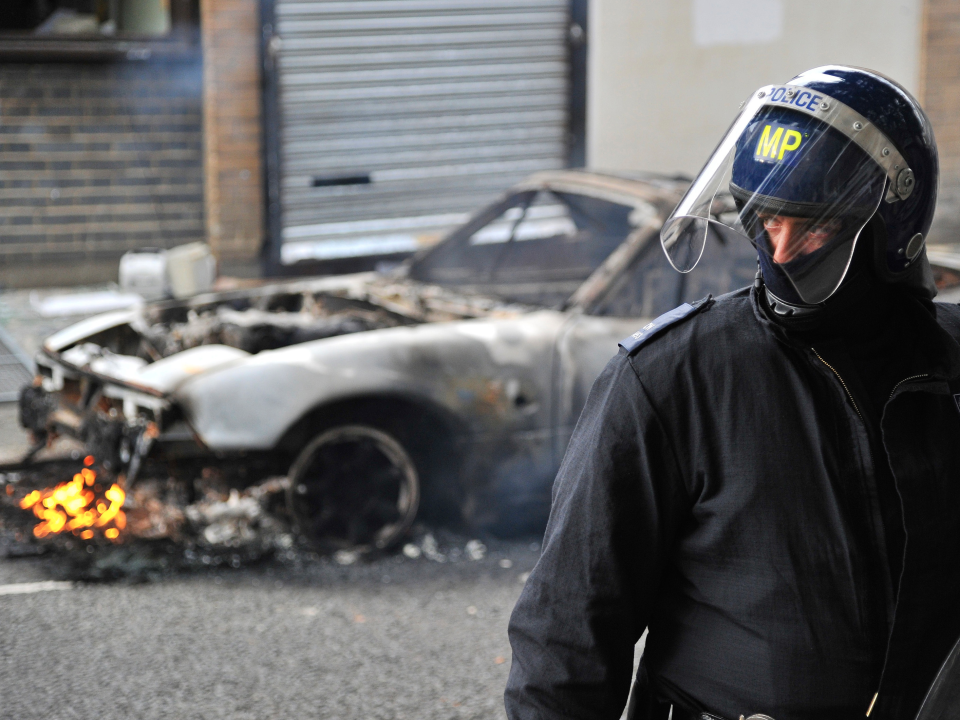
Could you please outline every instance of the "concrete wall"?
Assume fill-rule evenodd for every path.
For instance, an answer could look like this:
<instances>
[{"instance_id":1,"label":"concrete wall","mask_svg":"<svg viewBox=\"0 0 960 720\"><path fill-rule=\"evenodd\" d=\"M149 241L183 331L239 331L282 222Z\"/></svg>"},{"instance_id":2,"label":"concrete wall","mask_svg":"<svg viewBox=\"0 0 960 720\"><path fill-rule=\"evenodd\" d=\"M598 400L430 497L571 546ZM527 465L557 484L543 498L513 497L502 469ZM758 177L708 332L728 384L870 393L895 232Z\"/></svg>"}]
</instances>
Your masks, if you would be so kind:
<instances>
[{"instance_id":1,"label":"concrete wall","mask_svg":"<svg viewBox=\"0 0 960 720\"><path fill-rule=\"evenodd\" d=\"M733 119L741 101L760 85L784 82L805 69L834 62L878 69L917 93L920 83L923 0L592 0L589 27L587 162L593 168L697 173ZM945 7L957 0L940 0Z\"/></svg>"}]
</instances>

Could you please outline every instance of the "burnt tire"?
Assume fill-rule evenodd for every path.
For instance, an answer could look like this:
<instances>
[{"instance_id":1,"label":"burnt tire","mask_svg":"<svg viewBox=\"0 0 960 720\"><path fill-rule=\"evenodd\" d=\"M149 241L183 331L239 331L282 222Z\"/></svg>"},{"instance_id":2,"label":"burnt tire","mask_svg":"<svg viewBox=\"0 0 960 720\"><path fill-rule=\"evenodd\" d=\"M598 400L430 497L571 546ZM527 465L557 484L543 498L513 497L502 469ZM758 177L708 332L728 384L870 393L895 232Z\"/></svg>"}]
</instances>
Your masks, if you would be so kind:
<instances>
[{"instance_id":1,"label":"burnt tire","mask_svg":"<svg viewBox=\"0 0 960 720\"><path fill-rule=\"evenodd\" d=\"M348 425L330 429L319 434L305 446L291 466L286 497L288 508L299 534L312 544L326 550L345 549L371 550L388 548L402 538L416 516L420 497L420 482L416 467L407 451L392 435L367 425Z\"/></svg>"}]
</instances>

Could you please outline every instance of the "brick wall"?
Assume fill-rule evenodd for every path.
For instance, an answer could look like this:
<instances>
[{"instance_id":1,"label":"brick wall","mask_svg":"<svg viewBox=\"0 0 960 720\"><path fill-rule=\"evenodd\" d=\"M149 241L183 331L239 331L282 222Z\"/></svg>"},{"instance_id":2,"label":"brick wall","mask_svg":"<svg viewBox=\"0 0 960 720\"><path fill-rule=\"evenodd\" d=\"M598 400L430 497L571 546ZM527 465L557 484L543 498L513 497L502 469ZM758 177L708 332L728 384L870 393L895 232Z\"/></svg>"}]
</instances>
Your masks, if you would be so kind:
<instances>
[{"instance_id":1,"label":"brick wall","mask_svg":"<svg viewBox=\"0 0 960 720\"><path fill-rule=\"evenodd\" d=\"M201 0L201 22L204 57L204 108L207 233L212 249L219 259L223 273L254 274L259 271L258 258L264 234L261 134L260 46L259 0Z\"/></svg>"},{"instance_id":2,"label":"brick wall","mask_svg":"<svg viewBox=\"0 0 960 720\"><path fill-rule=\"evenodd\" d=\"M960 243L960 4L955 0L925 0L921 70L921 101L933 124L938 145L941 165L941 178L937 212L930 236L930 243Z\"/></svg>"},{"instance_id":3,"label":"brick wall","mask_svg":"<svg viewBox=\"0 0 960 720\"><path fill-rule=\"evenodd\" d=\"M170 247L204 238L202 153L201 68L198 61L163 64L122 62L109 64L12 64L0 66L0 283L17 287L70 284L116 279L118 259L126 250L148 246Z\"/></svg>"}]
</instances>

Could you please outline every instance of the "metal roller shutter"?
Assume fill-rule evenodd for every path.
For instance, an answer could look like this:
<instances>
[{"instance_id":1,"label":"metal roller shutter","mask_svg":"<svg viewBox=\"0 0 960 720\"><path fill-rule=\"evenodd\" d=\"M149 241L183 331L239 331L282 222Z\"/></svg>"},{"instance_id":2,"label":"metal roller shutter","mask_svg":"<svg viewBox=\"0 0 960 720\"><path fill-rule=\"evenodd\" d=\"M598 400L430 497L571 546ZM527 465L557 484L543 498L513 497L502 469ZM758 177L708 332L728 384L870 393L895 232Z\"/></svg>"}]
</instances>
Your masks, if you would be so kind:
<instances>
[{"instance_id":1,"label":"metal roller shutter","mask_svg":"<svg viewBox=\"0 0 960 720\"><path fill-rule=\"evenodd\" d=\"M516 181L534 171L562 167L566 164L568 95L568 0L275 0L275 18L279 52L276 58L280 131L281 260L286 265L308 257L321 259L414 250Z\"/></svg>"},{"instance_id":2,"label":"metal roller shutter","mask_svg":"<svg viewBox=\"0 0 960 720\"><path fill-rule=\"evenodd\" d=\"M198 61L190 60L160 65L148 62L6 64L0 67L0 242L0 279L7 285L26 287L52 283L73 284L116 277L118 259L124 252L146 246L169 247L204 238L201 69Z\"/></svg>"}]
</instances>

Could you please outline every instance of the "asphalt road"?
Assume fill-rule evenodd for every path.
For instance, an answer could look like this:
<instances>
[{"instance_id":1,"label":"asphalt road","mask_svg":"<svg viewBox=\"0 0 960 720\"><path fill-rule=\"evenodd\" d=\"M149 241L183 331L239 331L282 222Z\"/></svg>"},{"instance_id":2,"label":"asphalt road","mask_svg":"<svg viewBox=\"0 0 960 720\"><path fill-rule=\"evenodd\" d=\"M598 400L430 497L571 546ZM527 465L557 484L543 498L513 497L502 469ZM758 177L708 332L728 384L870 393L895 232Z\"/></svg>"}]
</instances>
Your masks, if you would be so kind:
<instances>
[{"instance_id":1,"label":"asphalt road","mask_svg":"<svg viewBox=\"0 0 960 720\"><path fill-rule=\"evenodd\" d=\"M443 719L504 717L502 693L511 660L506 630L509 613L539 552L525 542L501 544L482 561L461 560L444 564L399 555L345 568L321 559L295 570L274 564L253 569L200 572L141 584L74 584L69 588L7 595L29 587L20 583L51 582L51 558L0 561L0 718L124 718L350 718Z\"/></svg>"}]
</instances>

